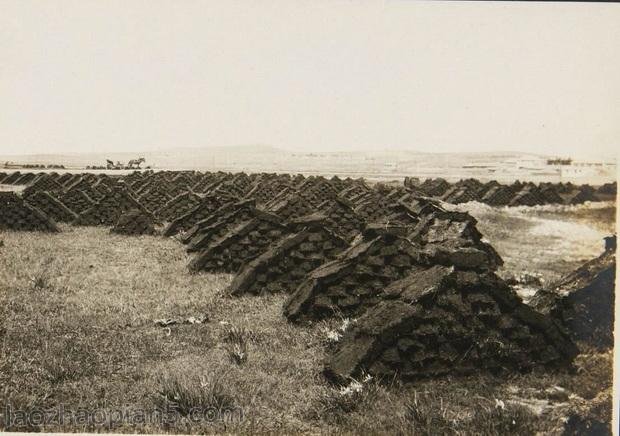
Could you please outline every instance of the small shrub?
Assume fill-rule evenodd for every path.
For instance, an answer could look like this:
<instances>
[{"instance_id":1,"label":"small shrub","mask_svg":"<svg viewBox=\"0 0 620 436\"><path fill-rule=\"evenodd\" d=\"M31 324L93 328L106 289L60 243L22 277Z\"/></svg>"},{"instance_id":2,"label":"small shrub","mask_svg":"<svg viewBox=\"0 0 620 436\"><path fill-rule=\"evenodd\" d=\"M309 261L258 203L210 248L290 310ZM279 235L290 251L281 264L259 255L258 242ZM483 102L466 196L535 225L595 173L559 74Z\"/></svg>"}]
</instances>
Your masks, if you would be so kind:
<instances>
[{"instance_id":1,"label":"small shrub","mask_svg":"<svg viewBox=\"0 0 620 436\"><path fill-rule=\"evenodd\" d=\"M231 343L247 341L254 342L259 342L259 338L258 334L251 330L244 327L231 326L227 332L225 339L225 341Z\"/></svg>"},{"instance_id":2,"label":"small shrub","mask_svg":"<svg viewBox=\"0 0 620 436\"><path fill-rule=\"evenodd\" d=\"M31 289L35 291L40 291L52 288L51 286L47 272L39 272L30 278L30 283Z\"/></svg>"},{"instance_id":3,"label":"small shrub","mask_svg":"<svg viewBox=\"0 0 620 436\"><path fill-rule=\"evenodd\" d=\"M227 351L228 351L229 358L234 364L240 365L246 362L248 357L246 342L236 343L229 344Z\"/></svg>"},{"instance_id":4,"label":"small shrub","mask_svg":"<svg viewBox=\"0 0 620 436\"><path fill-rule=\"evenodd\" d=\"M238 365L241 365L247 361L248 355L248 348L247 344L249 340L256 340L256 335L250 330L234 326L229 329L225 338L227 344L226 348L230 361Z\"/></svg>"},{"instance_id":5,"label":"small shrub","mask_svg":"<svg viewBox=\"0 0 620 436\"><path fill-rule=\"evenodd\" d=\"M53 258L47 257L42 262L33 272L33 274L30 278L30 286L31 290L38 291L46 290L52 288L50 277L49 270L53 262Z\"/></svg>"}]
</instances>

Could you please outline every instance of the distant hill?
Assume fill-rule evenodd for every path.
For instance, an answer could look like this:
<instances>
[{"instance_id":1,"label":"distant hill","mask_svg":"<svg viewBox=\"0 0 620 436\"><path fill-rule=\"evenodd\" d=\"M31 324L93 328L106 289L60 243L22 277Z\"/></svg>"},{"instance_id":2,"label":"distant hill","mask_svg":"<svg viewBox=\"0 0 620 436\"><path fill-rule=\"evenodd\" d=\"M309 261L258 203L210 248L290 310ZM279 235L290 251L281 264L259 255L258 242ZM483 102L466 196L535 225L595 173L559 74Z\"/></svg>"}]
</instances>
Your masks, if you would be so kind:
<instances>
[{"instance_id":1,"label":"distant hill","mask_svg":"<svg viewBox=\"0 0 620 436\"><path fill-rule=\"evenodd\" d=\"M173 149L159 150L140 152L76 153L19 155L0 155L0 164L9 161L17 163L62 164L68 167L82 168L86 166L106 166L106 159L124 163L139 157L144 157L146 162L142 166L150 166L154 168L169 169L205 169L223 165L227 166L234 165L240 161L255 161L258 157L258 163L268 156L268 160L272 160L274 156L288 153L274 147L259 145L247 145L243 146L200 148L181 147Z\"/></svg>"},{"instance_id":2,"label":"distant hill","mask_svg":"<svg viewBox=\"0 0 620 436\"><path fill-rule=\"evenodd\" d=\"M546 164L547 156L517 152L486 152L432 153L409 150L395 150L315 152L301 152L282 149L265 145L245 145L241 146L202 148L181 147L172 149L143 152L97 153L76 153L0 156L0 169L5 161L26 164L61 164L70 169L81 170L88 166L105 166L108 159L125 163L132 159L144 156L145 162L142 167L149 166L154 169L265 172L278 172L333 175L389 180L412 176L421 178L432 177L442 177L453 181L463 178L472 177L484 180L512 181L516 179L538 181L554 181L567 180L565 174L558 168ZM615 180L615 163L588 171L582 171L570 177L576 181L593 182Z\"/></svg>"},{"instance_id":3,"label":"distant hill","mask_svg":"<svg viewBox=\"0 0 620 436\"><path fill-rule=\"evenodd\" d=\"M286 150L266 145L243 145L239 146L203 148L180 147L172 149L136 152L40 154L0 156L0 164L9 161L17 163L61 164L68 168L83 168L87 166L106 166L106 159L125 163L140 156L146 158L143 166L149 166L155 169L184 169L274 171L299 172L329 171L342 172L391 172L395 169L407 170L410 166L444 166L450 162L495 161L505 159L522 159L525 153L427 153L405 150L347 151L324 152L303 152Z\"/></svg>"}]
</instances>

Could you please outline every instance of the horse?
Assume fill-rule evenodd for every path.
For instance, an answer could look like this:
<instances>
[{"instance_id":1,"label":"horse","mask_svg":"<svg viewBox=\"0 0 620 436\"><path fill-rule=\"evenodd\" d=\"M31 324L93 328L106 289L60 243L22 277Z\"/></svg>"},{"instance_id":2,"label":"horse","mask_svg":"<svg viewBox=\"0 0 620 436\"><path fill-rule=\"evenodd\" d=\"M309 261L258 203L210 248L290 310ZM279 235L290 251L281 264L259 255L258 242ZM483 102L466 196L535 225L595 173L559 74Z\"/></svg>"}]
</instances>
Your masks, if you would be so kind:
<instances>
[{"instance_id":1,"label":"horse","mask_svg":"<svg viewBox=\"0 0 620 436\"><path fill-rule=\"evenodd\" d=\"M133 159L128 162L128 168L133 169L134 167L134 165L136 165L136 169L140 169L140 164L146 161L144 157L140 157L139 159Z\"/></svg>"}]
</instances>

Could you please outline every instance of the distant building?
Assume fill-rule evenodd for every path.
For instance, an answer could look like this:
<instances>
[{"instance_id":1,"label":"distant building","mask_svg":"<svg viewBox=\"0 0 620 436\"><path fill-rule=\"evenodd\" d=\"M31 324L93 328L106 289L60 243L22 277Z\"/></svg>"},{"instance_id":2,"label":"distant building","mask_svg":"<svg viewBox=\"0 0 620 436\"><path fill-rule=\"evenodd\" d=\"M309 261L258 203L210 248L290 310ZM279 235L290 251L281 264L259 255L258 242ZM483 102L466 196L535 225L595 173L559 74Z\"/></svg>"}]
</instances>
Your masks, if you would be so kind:
<instances>
[{"instance_id":1,"label":"distant building","mask_svg":"<svg viewBox=\"0 0 620 436\"><path fill-rule=\"evenodd\" d=\"M547 161L547 165L571 165L572 163L572 159L570 158L563 159L561 158L558 158L554 159L548 159Z\"/></svg>"}]
</instances>

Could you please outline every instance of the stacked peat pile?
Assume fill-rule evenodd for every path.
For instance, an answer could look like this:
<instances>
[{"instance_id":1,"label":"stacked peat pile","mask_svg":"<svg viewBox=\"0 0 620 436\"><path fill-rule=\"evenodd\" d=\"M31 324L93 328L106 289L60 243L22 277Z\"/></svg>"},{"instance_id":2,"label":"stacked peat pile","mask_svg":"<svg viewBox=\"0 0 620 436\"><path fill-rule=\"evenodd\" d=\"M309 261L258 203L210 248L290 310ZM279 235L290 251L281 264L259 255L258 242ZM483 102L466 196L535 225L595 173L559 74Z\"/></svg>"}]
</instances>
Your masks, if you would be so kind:
<instances>
[{"instance_id":1,"label":"stacked peat pile","mask_svg":"<svg viewBox=\"0 0 620 436\"><path fill-rule=\"evenodd\" d=\"M341 191L348 185L348 181L340 179L338 176L334 175L329 181L330 185L334 188L336 192L340 192Z\"/></svg>"},{"instance_id":2,"label":"stacked peat pile","mask_svg":"<svg viewBox=\"0 0 620 436\"><path fill-rule=\"evenodd\" d=\"M222 195L213 195L209 194L202 198L199 204L186 213L178 217L166 226L162 234L167 237L172 236L182 231L187 231L198 222L207 218L216 211L228 203L233 203L239 199L233 197Z\"/></svg>"},{"instance_id":3,"label":"stacked peat pile","mask_svg":"<svg viewBox=\"0 0 620 436\"><path fill-rule=\"evenodd\" d=\"M77 214L67 207L59 200L47 192L38 191L30 194L25 199L27 203L39 209L56 222L62 222L71 223L77 219Z\"/></svg>"},{"instance_id":4,"label":"stacked peat pile","mask_svg":"<svg viewBox=\"0 0 620 436\"><path fill-rule=\"evenodd\" d=\"M91 188L99 179L99 175L97 174L91 173L90 172L82 174L82 178L91 185Z\"/></svg>"},{"instance_id":5,"label":"stacked peat pile","mask_svg":"<svg viewBox=\"0 0 620 436\"><path fill-rule=\"evenodd\" d=\"M278 207L281 203L285 202L288 198L296 194L295 188L291 186L284 186L281 191L276 194L273 198L264 203L263 208L264 210L271 211Z\"/></svg>"},{"instance_id":6,"label":"stacked peat pile","mask_svg":"<svg viewBox=\"0 0 620 436\"><path fill-rule=\"evenodd\" d=\"M207 176L192 189L193 191L202 193L215 195L219 193L225 193L228 195L238 197L244 193L245 180L248 176L240 176L241 173L231 173L217 172Z\"/></svg>"},{"instance_id":7,"label":"stacked peat pile","mask_svg":"<svg viewBox=\"0 0 620 436\"><path fill-rule=\"evenodd\" d=\"M374 192L371 197L367 197L358 202L354 210L356 214L366 222L370 223L385 222L385 217L388 207L394 203L384 196Z\"/></svg>"},{"instance_id":8,"label":"stacked peat pile","mask_svg":"<svg viewBox=\"0 0 620 436\"><path fill-rule=\"evenodd\" d=\"M295 289L307 274L324 263L333 259L348 246L347 242L328 229L325 225L325 216L315 216L297 220L290 225L301 228L301 230L280 240L270 247L267 251L243 266L232 282L229 291L235 295L241 295L246 293L258 295L266 293L282 292L289 293Z\"/></svg>"},{"instance_id":9,"label":"stacked peat pile","mask_svg":"<svg viewBox=\"0 0 620 436\"><path fill-rule=\"evenodd\" d=\"M404 204L408 204L414 201L417 197L426 195L420 190L413 190L408 188L400 187L389 187L385 193L386 198L393 202L400 202Z\"/></svg>"},{"instance_id":10,"label":"stacked peat pile","mask_svg":"<svg viewBox=\"0 0 620 436\"><path fill-rule=\"evenodd\" d=\"M241 201L224 203L221 207L215 210L205 218L197 222L192 227L175 236L177 240L184 244L188 244L195 238L199 237L203 231L212 225L219 222L229 215L241 209L248 208L253 209L256 203L252 200L243 200Z\"/></svg>"},{"instance_id":11,"label":"stacked peat pile","mask_svg":"<svg viewBox=\"0 0 620 436\"><path fill-rule=\"evenodd\" d=\"M493 206L533 206L549 204L579 204L589 201L594 202L603 200L598 196L603 194L605 200L611 193L615 193L615 186L611 183L602 186L597 190L588 185L577 186L571 183L557 183L543 182L537 185L533 183L516 181L509 185L503 185L494 180L483 184L475 179L465 179L452 184L443 179L428 179L418 186L411 183L410 179L406 178L403 187L414 187L418 190L412 195L419 195L420 191L429 196L441 199L446 202L455 204L473 201L478 201Z\"/></svg>"},{"instance_id":12,"label":"stacked peat pile","mask_svg":"<svg viewBox=\"0 0 620 436\"><path fill-rule=\"evenodd\" d=\"M198 193L206 193L207 189L215 182L219 180L225 173L220 172L216 173L212 173L208 172L209 173L202 174L191 188L192 191Z\"/></svg>"},{"instance_id":13,"label":"stacked peat pile","mask_svg":"<svg viewBox=\"0 0 620 436\"><path fill-rule=\"evenodd\" d=\"M300 192L288 196L284 199L274 204L270 205L268 211L279 216L284 220L288 220L309 215L315 212L316 209L305 195Z\"/></svg>"},{"instance_id":14,"label":"stacked peat pile","mask_svg":"<svg viewBox=\"0 0 620 436\"><path fill-rule=\"evenodd\" d=\"M594 189L587 185L585 185L580 188L578 192L569 199L569 204L582 204L586 202L595 202L599 201L599 200L595 193Z\"/></svg>"},{"instance_id":15,"label":"stacked peat pile","mask_svg":"<svg viewBox=\"0 0 620 436\"><path fill-rule=\"evenodd\" d=\"M417 177L406 176L404 180L404 185L406 188L413 189L419 189L420 181L421 180Z\"/></svg>"},{"instance_id":16,"label":"stacked peat pile","mask_svg":"<svg viewBox=\"0 0 620 436\"><path fill-rule=\"evenodd\" d=\"M94 191L96 191L101 198L112 191L112 187L107 184L100 181L94 183L92 187Z\"/></svg>"},{"instance_id":17,"label":"stacked peat pile","mask_svg":"<svg viewBox=\"0 0 620 436\"><path fill-rule=\"evenodd\" d=\"M93 187L97 185L105 185L110 188L114 188L119 180L120 179L111 177L106 174L99 174L98 177L97 181Z\"/></svg>"},{"instance_id":18,"label":"stacked peat pile","mask_svg":"<svg viewBox=\"0 0 620 436\"><path fill-rule=\"evenodd\" d=\"M369 223L383 223L388 225L405 226L414 226L419 220L418 213L408 206L415 204L418 198L405 191L399 189L389 188L386 187L370 194L366 194L357 200L357 204L354 210L356 215L363 221Z\"/></svg>"},{"instance_id":19,"label":"stacked peat pile","mask_svg":"<svg viewBox=\"0 0 620 436\"><path fill-rule=\"evenodd\" d=\"M2 183L8 185L12 185L23 175L18 171L17 171L7 175L3 180Z\"/></svg>"},{"instance_id":20,"label":"stacked peat pile","mask_svg":"<svg viewBox=\"0 0 620 436\"><path fill-rule=\"evenodd\" d=\"M289 229L282 223L282 219L278 216L264 212L257 212L257 216L249 222L242 224L219 239L210 244L208 248L191 261L189 265L190 271L195 272L202 271L235 273L245 263L255 258L267 250L270 245L290 233Z\"/></svg>"},{"instance_id":21,"label":"stacked peat pile","mask_svg":"<svg viewBox=\"0 0 620 436\"><path fill-rule=\"evenodd\" d=\"M236 186L229 180L224 182L213 188L208 190L207 195L211 195L228 197L237 198L239 199L244 197L244 192Z\"/></svg>"},{"instance_id":22,"label":"stacked peat pile","mask_svg":"<svg viewBox=\"0 0 620 436\"><path fill-rule=\"evenodd\" d=\"M181 185L181 181L177 184L170 183L168 187L168 194L171 196L169 201L174 199L180 195L187 193L192 193L193 195L197 195L191 189L191 183L187 185ZM164 204L160 208L166 205ZM180 179L183 181L184 179Z\"/></svg>"},{"instance_id":23,"label":"stacked peat pile","mask_svg":"<svg viewBox=\"0 0 620 436\"><path fill-rule=\"evenodd\" d=\"M290 188L289 183L285 182L279 178L274 178L271 180L261 181L254 186L245 196L246 199L254 199L257 205L263 207L284 190Z\"/></svg>"},{"instance_id":24,"label":"stacked peat pile","mask_svg":"<svg viewBox=\"0 0 620 436\"><path fill-rule=\"evenodd\" d=\"M384 216L374 222L381 222L390 225L394 225L412 228L418 224L420 220L418 214L407 205L400 201L392 203L385 209Z\"/></svg>"},{"instance_id":25,"label":"stacked peat pile","mask_svg":"<svg viewBox=\"0 0 620 436\"><path fill-rule=\"evenodd\" d=\"M59 183L66 189L68 185L69 184L74 180L80 176L78 174L66 173L61 174L56 180Z\"/></svg>"},{"instance_id":26,"label":"stacked peat pile","mask_svg":"<svg viewBox=\"0 0 620 436\"><path fill-rule=\"evenodd\" d=\"M296 188L300 186L306 179L302 174L297 174L293 176L291 181L291 185Z\"/></svg>"},{"instance_id":27,"label":"stacked peat pile","mask_svg":"<svg viewBox=\"0 0 620 436\"><path fill-rule=\"evenodd\" d=\"M47 174L42 174L31 182L24 190L22 196L27 197L37 192L46 191L52 193L62 192L62 185L55 181L54 178Z\"/></svg>"},{"instance_id":28,"label":"stacked peat pile","mask_svg":"<svg viewBox=\"0 0 620 436\"><path fill-rule=\"evenodd\" d=\"M155 235L156 231L154 225L153 217L143 210L137 209L132 209L120 215L115 225L111 228L111 232L124 235Z\"/></svg>"},{"instance_id":29,"label":"stacked peat pile","mask_svg":"<svg viewBox=\"0 0 620 436\"><path fill-rule=\"evenodd\" d=\"M426 195L436 197L441 197L449 189L451 185L445 179L441 178L434 179L426 179L419 187Z\"/></svg>"},{"instance_id":30,"label":"stacked peat pile","mask_svg":"<svg viewBox=\"0 0 620 436\"><path fill-rule=\"evenodd\" d=\"M611 183L606 183L602 185L597 189L597 193L599 194L608 195L613 195L613 196L617 195L617 182L613 182Z\"/></svg>"},{"instance_id":31,"label":"stacked peat pile","mask_svg":"<svg viewBox=\"0 0 620 436\"><path fill-rule=\"evenodd\" d=\"M516 193L509 203L508 206L533 206L545 204L546 202L545 198L536 186L528 184L529 185L524 186L520 191Z\"/></svg>"},{"instance_id":32,"label":"stacked peat pile","mask_svg":"<svg viewBox=\"0 0 620 436\"><path fill-rule=\"evenodd\" d=\"M373 190L364 182L359 180L353 180L347 179L349 182L348 186L340 191L340 196L352 202L355 198L359 198L365 194L369 193Z\"/></svg>"},{"instance_id":33,"label":"stacked peat pile","mask_svg":"<svg viewBox=\"0 0 620 436\"><path fill-rule=\"evenodd\" d=\"M360 194L351 197L347 197L356 207L364 203L364 202L371 201L376 197L376 193L373 189L369 191L360 193Z\"/></svg>"},{"instance_id":34,"label":"stacked peat pile","mask_svg":"<svg viewBox=\"0 0 620 436\"><path fill-rule=\"evenodd\" d=\"M136 177L126 178L125 181L126 184L136 196L139 195L139 192L151 183L150 176L145 174L140 174L140 177Z\"/></svg>"},{"instance_id":35,"label":"stacked peat pile","mask_svg":"<svg viewBox=\"0 0 620 436\"><path fill-rule=\"evenodd\" d=\"M13 192L4 192L0 191L0 229L5 229L23 231L35 231L58 232L59 230L54 221L43 212L37 208L28 204L20 197Z\"/></svg>"},{"instance_id":36,"label":"stacked peat pile","mask_svg":"<svg viewBox=\"0 0 620 436\"><path fill-rule=\"evenodd\" d=\"M181 242L187 243L187 251L191 253L207 249L211 243L220 239L233 230L259 216L261 212L255 208L255 204L253 200L247 200L242 202L227 204L204 220L197 223L181 238Z\"/></svg>"},{"instance_id":37,"label":"stacked peat pile","mask_svg":"<svg viewBox=\"0 0 620 436\"><path fill-rule=\"evenodd\" d=\"M338 192L332 185L330 181L322 177L313 178L306 179L297 189L297 190L303 197L311 207L316 209L323 202L330 199L334 199L338 196Z\"/></svg>"},{"instance_id":38,"label":"stacked peat pile","mask_svg":"<svg viewBox=\"0 0 620 436\"><path fill-rule=\"evenodd\" d=\"M127 175L123 176L122 176L120 180L127 186L129 187L133 187L135 183L143 179L144 175L140 172L139 171L135 171Z\"/></svg>"},{"instance_id":39,"label":"stacked peat pile","mask_svg":"<svg viewBox=\"0 0 620 436\"><path fill-rule=\"evenodd\" d=\"M79 189L72 189L59 196L61 197L58 199L66 206L74 212L78 214L90 208L95 202L95 200L88 196L86 193Z\"/></svg>"},{"instance_id":40,"label":"stacked peat pile","mask_svg":"<svg viewBox=\"0 0 620 436\"><path fill-rule=\"evenodd\" d=\"M409 203L408 206L418 217L427 216L437 211L443 211L444 209L440 201L434 199L429 197L416 197L415 200Z\"/></svg>"},{"instance_id":41,"label":"stacked peat pile","mask_svg":"<svg viewBox=\"0 0 620 436\"><path fill-rule=\"evenodd\" d=\"M480 200L480 198L477 194L477 189L464 185L458 185L458 184L451 187L441 196L442 200L453 204L457 204Z\"/></svg>"},{"instance_id":42,"label":"stacked peat pile","mask_svg":"<svg viewBox=\"0 0 620 436\"><path fill-rule=\"evenodd\" d=\"M396 376L408 379L488 371L494 373L509 371L528 371L536 367L555 367L568 365L577 354L577 349L568 337L560 330L552 319L529 308L503 281L493 274L458 271L451 267L437 265L426 269L418 269L403 279L391 284L381 295L382 301L370 309L351 326L327 361L325 373L330 380L343 383L364 373L391 379Z\"/></svg>"},{"instance_id":43,"label":"stacked peat pile","mask_svg":"<svg viewBox=\"0 0 620 436\"><path fill-rule=\"evenodd\" d=\"M494 188L501 186L502 186L499 182L495 180L491 180L491 181L484 183L480 188L477 193L480 199L479 201L482 201L486 194Z\"/></svg>"},{"instance_id":44,"label":"stacked peat pile","mask_svg":"<svg viewBox=\"0 0 620 436\"><path fill-rule=\"evenodd\" d=\"M159 209L172 199L168 189L165 185L165 182L152 182L147 186L142 188L137 199L148 211L152 213Z\"/></svg>"},{"instance_id":45,"label":"stacked peat pile","mask_svg":"<svg viewBox=\"0 0 620 436\"><path fill-rule=\"evenodd\" d=\"M540 193L542 196L545 204L563 204L564 202L563 198L562 198L553 184L549 184L546 186L542 186L540 189Z\"/></svg>"},{"instance_id":46,"label":"stacked peat pile","mask_svg":"<svg viewBox=\"0 0 620 436\"><path fill-rule=\"evenodd\" d=\"M170 200L154 212L156 216L165 221L170 221L187 213L199 204L201 199L198 195L190 191L179 194Z\"/></svg>"},{"instance_id":47,"label":"stacked peat pile","mask_svg":"<svg viewBox=\"0 0 620 436\"><path fill-rule=\"evenodd\" d=\"M408 275L413 267L423 262L421 258L421 250L404 237L406 228L372 225L365 230L360 238L346 251L333 261L323 265L311 272L290 297L284 307L284 314L291 321L296 321L325 318L337 312L347 315L356 315L379 301L378 295L387 285Z\"/></svg>"},{"instance_id":48,"label":"stacked peat pile","mask_svg":"<svg viewBox=\"0 0 620 436\"><path fill-rule=\"evenodd\" d=\"M212 194L216 189L227 181L232 179L233 174L229 173L218 172L209 177L210 182L202 185L202 189L199 190L193 189L196 192L200 192L206 194Z\"/></svg>"},{"instance_id":49,"label":"stacked peat pile","mask_svg":"<svg viewBox=\"0 0 620 436\"><path fill-rule=\"evenodd\" d=\"M102 198L102 195L92 187L92 185L85 176L79 177L71 182L66 188L66 192L73 191L81 191L88 196L92 200L96 201Z\"/></svg>"},{"instance_id":50,"label":"stacked peat pile","mask_svg":"<svg viewBox=\"0 0 620 436\"><path fill-rule=\"evenodd\" d=\"M422 246L424 253L436 263L446 265L453 265L461 269L488 270L493 271L503 264L503 260L491 245L483 241L482 236L476 226L477 220L467 213L447 211L435 206L434 210L426 215L421 217L420 221L408 236L410 240Z\"/></svg>"},{"instance_id":51,"label":"stacked peat pile","mask_svg":"<svg viewBox=\"0 0 620 436\"><path fill-rule=\"evenodd\" d=\"M38 174L28 172L30 173L25 173L23 174L12 183L15 185L27 185L34 181L37 176L38 178Z\"/></svg>"},{"instance_id":52,"label":"stacked peat pile","mask_svg":"<svg viewBox=\"0 0 620 436\"><path fill-rule=\"evenodd\" d=\"M612 347L614 342L613 336L616 264L614 242L601 256L586 263L560 280L549 290L540 290L529 303L542 313L550 315L566 327L573 339L601 349Z\"/></svg>"},{"instance_id":53,"label":"stacked peat pile","mask_svg":"<svg viewBox=\"0 0 620 436\"><path fill-rule=\"evenodd\" d=\"M252 187L252 180L246 173L242 172L238 173L225 183L221 185L221 188L229 192L233 195L239 198L243 198L250 191Z\"/></svg>"},{"instance_id":54,"label":"stacked peat pile","mask_svg":"<svg viewBox=\"0 0 620 436\"><path fill-rule=\"evenodd\" d=\"M565 183L561 182L556 185L556 189L559 194L569 194L575 190L575 186L570 182Z\"/></svg>"},{"instance_id":55,"label":"stacked peat pile","mask_svg":"<svg viewBox=\"0 0 620 436\"><path fill-rule=\"evenodd\" d=\"M510 188L502 185L492 187L487 191L481 199L483 203L493 206L505 206L509 204L513 198L514 194Z\"/></svg>"},{"instance_id":56,"label":"stacked peat pile","mask_svg":"<svg viewBox=\"0 0 620 436\"><path fill-rule=\"evenodd\" d=\"M180 194L181 192L189 190L191 186L192 186L196 183L197 179L195 178L196 174L193 172L174 172L170 181L169 185L175 193Z\"/></svg>"},{"instance_id":57,"label":"stacked peat pile","mask_svg":"<svg viewBox=\"0 0 620 436\"><path fill-rule=\"evenodd\" d=\"M462 179L455 183L455 186L463 187L469 189L467 190L473 194L471 195L477 196L486 185L477 179L473 178L469 178L467 179Z\"/></svg>"},{"instance_id":58,"label":"stacked peat pile","mask_svg":"<svg viewBox=\"0 0 620 436\"><path fill-rule=\"evenodd\" d=\"M148 212L129 192L124 186L118 186L86 210L79 214L75 224L89 226L105 225L112 226L117 223L121 215L131 210L136 209L148 214Z\"/></svg>"},{"instance_id":59,"label":"stacked peat pile","mask_svg":"<svg viewBox=\"0 0 620 436\"><path fill-rule=\"evenodd\" d=\"M350 241L361 232L364 227L365 223L364 219L358 216L350 202L343 197L337 196L336 198L325 201L318 206L317 210L326 217L326 225L332 230L346 240Z\"/></svg>"},{"instance_id":60,"label":"stacked peat pile","mask_svg":"<svg viewBox=\"0 0 620 436\"><path fill-rule=\"evenodd\" d=\"M184 184L186 173L182 172L166 170L168 171L164 171L154 172L149 180L148 189L152 189L155 185L159 185L165 188L165 193L169 195L172 198L182 192L188 190L191 184L191 179L189 184ZM146 193L147 189L143 189L142 193Z\"/></svg>"}]
</instances>

